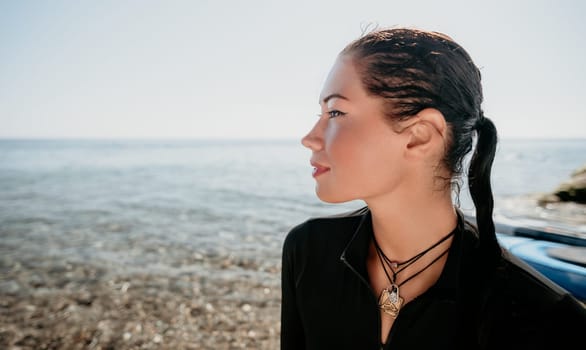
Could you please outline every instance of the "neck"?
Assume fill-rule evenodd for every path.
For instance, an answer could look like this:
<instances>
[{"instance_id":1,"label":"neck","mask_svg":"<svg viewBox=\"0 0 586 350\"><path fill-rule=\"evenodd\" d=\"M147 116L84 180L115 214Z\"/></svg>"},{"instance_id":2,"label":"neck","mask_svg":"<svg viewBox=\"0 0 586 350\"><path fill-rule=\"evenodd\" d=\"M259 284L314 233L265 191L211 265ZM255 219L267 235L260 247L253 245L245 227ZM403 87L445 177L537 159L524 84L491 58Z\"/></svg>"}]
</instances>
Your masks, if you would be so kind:
<instances>
[{"instance_id":1,"label":"neck","mask_svg":"<svg viewBox=\"0 0 586 350\"><path fill-rule=\"evenodd\" d=\"M457 221L457 215L452 203L450 193L446 191L429 193L416 193L412 192L401 195L395 192L387 198L370 199L366 202L371 212L373 228L376 239L381 249L391 256L393 260L402 261L409 259L439 240L455 228Z\"/></svg>"}]
</instances>

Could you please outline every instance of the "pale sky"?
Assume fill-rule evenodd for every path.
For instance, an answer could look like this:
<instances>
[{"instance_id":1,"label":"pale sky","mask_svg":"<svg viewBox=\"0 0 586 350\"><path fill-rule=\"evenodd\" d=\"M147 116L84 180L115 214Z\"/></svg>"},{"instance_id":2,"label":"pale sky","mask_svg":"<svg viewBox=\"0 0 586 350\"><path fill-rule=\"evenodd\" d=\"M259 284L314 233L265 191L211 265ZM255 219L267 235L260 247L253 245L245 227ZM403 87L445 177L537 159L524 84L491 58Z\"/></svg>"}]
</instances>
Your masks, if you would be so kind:
<instances>
[{"instance_id":1,"label":"pale sky","mask_svg":"<svg viewBox=\"0 0 586 350\"><path fill-rule=\"evenodd\" d=\"M494 121L502 137L541 138L586 138L586 1L557 1L370 1L263 1L259 0L227 1L36 1L2 0L0 4L0 138L301 138L315 121L319 108L317 103L322 84L338 52L350 41L360 36L363 27L370 23L383 27L403 25L444 32L461 44L470 54L483 73L485 114Z\"/></svg>"}]
</instances>

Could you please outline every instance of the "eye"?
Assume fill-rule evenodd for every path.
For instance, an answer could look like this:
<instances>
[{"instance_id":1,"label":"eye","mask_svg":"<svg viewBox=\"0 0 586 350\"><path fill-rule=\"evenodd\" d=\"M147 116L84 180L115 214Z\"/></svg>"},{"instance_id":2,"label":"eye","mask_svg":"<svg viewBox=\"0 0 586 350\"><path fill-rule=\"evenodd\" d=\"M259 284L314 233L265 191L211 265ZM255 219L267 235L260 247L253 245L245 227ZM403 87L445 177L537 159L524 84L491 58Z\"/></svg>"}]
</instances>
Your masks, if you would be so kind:
<instances>
[{"instance_id":1,"label":"eye","mask_svg":"<svg viewBox=\"0 0 586 350\"><path fill-rule=\"evenodd\" d=\"M327 112L330 118L334 118L346 115L347 114L338 110L332 110Z\"/></svg>"}]
</instances>

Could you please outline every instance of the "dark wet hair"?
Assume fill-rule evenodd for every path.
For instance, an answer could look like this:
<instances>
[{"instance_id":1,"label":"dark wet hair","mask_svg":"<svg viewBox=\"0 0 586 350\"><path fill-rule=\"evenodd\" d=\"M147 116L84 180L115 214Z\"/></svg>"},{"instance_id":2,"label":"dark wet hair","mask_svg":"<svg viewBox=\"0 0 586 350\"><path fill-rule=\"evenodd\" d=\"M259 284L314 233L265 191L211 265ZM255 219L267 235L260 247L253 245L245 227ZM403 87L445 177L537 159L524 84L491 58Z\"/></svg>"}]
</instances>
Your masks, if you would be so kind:
<instances>
[{"instance_id":1,"label":"dark wet hair","mask_svg":"<svg viewBox=\"0 0 586 350\"><path fill-rule=\"evenodd\" d=\"M391 122L409 119L425 108L435 108L442 113L449 127L449 138L443 161L452 174L451 183L459 187L457 179L462 175L464 159L472 149L475 135L477 135L476 146L469 165L468 176L469 190L476 209L476 221L479 233L481 247L487 258L497 256L493 253L500 250L496 237L493 219L493 197L490 177L497 144L497 132L493 123L483 115L481 104L483 100L480 72L467 52L458 44L445 34L409 28L391 28L372 31L350 43L341 53L352 58L365 88L370 95L382 97L385 101L385 114Z\"/></svg>"}]
</instances>

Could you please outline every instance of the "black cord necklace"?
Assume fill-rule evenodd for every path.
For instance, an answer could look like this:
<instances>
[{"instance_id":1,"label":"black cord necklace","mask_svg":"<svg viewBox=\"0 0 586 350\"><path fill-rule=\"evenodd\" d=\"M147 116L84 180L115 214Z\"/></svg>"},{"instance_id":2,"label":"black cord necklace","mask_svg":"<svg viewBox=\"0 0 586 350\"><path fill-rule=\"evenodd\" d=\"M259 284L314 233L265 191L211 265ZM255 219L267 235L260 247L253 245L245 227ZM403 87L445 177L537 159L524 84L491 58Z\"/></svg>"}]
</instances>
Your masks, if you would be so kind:
<instances>
[{"instance_id":1,"label":"black cord necklace","mask_svg":"<svg viewBox=\"0 0 586 350\"><path fill-rule=\"evenodd\" d=\"M373 238L374 244L378 254L385 260L393 272L393 279L396 279L396 275L415 262L425 255L427 253L454 235L455 231L453 231L448 234L432 245L409 259L403 262L393 261L385 255L373 234Z\"/></svg>"},{"instance_id":2,"label":"black cord necklace","mask_svg":"<svg viewBox=\"0 0 586 350\"><path fill-rule=\"evenodd\" d=\"M424 267L400 283L396 284L396 278L399 273L422 257L427 253L453 235L456 231L452 231L437 242L423 251L411 258L403 262L395 262L389 259L384 253L373 235L373 239L376 251L386 276L390 284L390 287L383 289L379 298L379 306L383 311L391 316L391 317L396 318L403 304L404 299L399 296L399 287L403 285L417 276L435 263L449 251L449 247L436 257ZM387 264L392 273L392 278L387 269Z\"/></svg>"}]
</instances>

